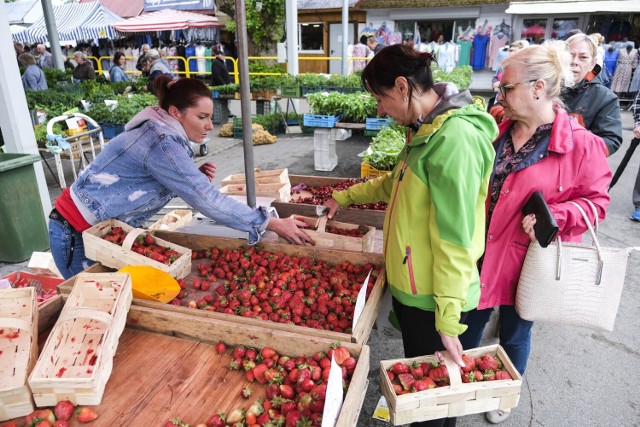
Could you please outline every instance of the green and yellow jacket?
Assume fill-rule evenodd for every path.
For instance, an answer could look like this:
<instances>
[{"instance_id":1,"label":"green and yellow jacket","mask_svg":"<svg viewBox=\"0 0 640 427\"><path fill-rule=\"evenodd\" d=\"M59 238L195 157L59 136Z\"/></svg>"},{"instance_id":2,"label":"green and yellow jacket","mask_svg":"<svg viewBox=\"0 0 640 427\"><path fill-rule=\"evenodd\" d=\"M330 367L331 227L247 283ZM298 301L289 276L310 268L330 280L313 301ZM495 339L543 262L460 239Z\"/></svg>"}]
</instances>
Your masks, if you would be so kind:
<instances>
[{"instance_id":1,"label":"green and yellow jacket","mask_svg":"<svg viewBox=\"0 0 640 427\"><path fill-rule=\"evenodd\" d=\"M392 173L332 194L341 206L379 201L387 201L388 205L384 223L384 252L388 282L392 295L403 304L435 312L436 330L451 336L460 335L467 327L460 323L460 313L476 308L480 297L479 278L476 262L484 251L485 235L485 202L495 154L491 143L498 135L496 123L481 105L475 105L469 92L465 91L442 100L416 131L408 127L406 145L400 154L398 163Z\"/></svg>"}]
</instances>

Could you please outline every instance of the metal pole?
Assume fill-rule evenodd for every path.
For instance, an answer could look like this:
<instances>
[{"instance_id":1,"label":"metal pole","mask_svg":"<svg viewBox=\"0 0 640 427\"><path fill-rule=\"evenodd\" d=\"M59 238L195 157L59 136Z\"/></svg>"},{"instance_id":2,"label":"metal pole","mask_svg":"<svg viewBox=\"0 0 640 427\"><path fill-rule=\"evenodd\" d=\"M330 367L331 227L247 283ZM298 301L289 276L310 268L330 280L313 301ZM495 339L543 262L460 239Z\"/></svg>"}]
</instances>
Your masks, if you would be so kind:
<instances>
[{"instance_id":1,"label":"metal pole","mask_svg":"<svg viewBox=\"0 0 640 427\"><path fill-rule=\"evenodd\" d=\"M342 59L341 63L342 67L342 75L347 75L348 69L348 57L347 57L349 38L349 16L348 14L349 4L348 0L343 0L342 13Z\"/></svg>"},{"instance_id":2,"label":"metal pole","mask_svg":"<svg viewBox=\"0 0 640 427\"><path fill-rule=\"evenodd\" d=\"M239 84L241 97L241 112L243 132L243 140L246 186L246 191L247 203L251 208L256 206L254 161L252 137L251 112L249 76L247 35L246 24L246 9L244 0L235 0L236 19L237 51L240 80Z\"/></svg>"},{"instance_id":3,"label":"metal pole","mask_svg":"<svg viewBox=\"0 0 640 427\"><path fill-rule=\"evenodd\" d=\"M54 67L64 72L64 59L62 55L53 8L50 0L41 0L44 18L45 19L53 62Z\"/></svg>"},{"instance_id":4,"label":"metal pole","mask_svg":"<svg viewBox=\"0 0 640 427\"><path fill-rule=\"evenodd\" d=\"M287 70L290 75L298 75L299 71L298 48L298 15L297 0L286 0L286 31L287 37L286 41L287 51Z\"/></svg>"}]
</instances>

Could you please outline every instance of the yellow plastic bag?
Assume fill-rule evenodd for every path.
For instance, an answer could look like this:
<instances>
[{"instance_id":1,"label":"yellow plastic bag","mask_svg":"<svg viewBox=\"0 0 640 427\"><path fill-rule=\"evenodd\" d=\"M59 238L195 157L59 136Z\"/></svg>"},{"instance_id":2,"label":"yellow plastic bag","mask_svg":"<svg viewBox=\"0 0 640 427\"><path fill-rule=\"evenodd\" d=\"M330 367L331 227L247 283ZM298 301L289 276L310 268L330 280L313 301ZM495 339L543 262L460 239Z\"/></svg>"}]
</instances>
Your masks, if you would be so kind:
<instances>
[{"instance_id":1,"label":"yellow plastic bag","mask_svg":"<svg viewBox=\"0 0 640 427\"><path fill-rule=\"evenodd\" d=\"M119 270L118 272L129 273L131 278L133 298L137 298L162 302L163 303L168 303L177 296L180 290L180 286L176 280L166 272L150 266L127 266Z\"/></svg>"}]
</instances>

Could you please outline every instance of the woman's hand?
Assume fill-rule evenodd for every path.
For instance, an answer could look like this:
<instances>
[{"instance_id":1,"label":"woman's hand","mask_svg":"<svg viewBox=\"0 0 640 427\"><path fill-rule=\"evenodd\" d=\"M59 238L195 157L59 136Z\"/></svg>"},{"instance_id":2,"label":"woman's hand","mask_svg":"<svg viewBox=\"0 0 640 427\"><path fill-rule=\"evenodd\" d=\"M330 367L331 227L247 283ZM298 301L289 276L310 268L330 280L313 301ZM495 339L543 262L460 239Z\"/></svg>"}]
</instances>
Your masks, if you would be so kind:
<instances>
[{"instance_id":1,"label":"woman's hand","mask_svg":"<svg viewBox=\"0 0 640 427\"><path fill-rule=\"evenodd\" d=\"M442 342L445 348L449 353L453 359L455 363L461 367L465 366L462 359L463 349L461 342L457 336L449 336L441 332L439 332ZM435 353L442 362L444 360L441 354Z\"/></svg>"},{"instance_id":2,"label":"woman's hand","mask_svg":"<svg viewBox=\"0 0 640 427\"><path fill-rule=\"evenodd\" d=\"M210 182L214 180L216 173L216 165L212 163L208 162L204 162L199 168L199 169L202 173L206 175Z\"/></svg>"},{"instance_id":3,"label":"woman's hand","mask_svg":"<svg viewBox=\"0 0 640 427\"><path fill-rule=\"evenodd\" d=\"M286 240L297 245L304 245L305 243L309 243L315 246L315 242L303 231L299 227L304 228L308 225L302 221L298 220L293 217L287 218L271 218L267 226L268 230L273 231Z\"/></svg>"},{"instance_id":4,"label":"woman's hand","mask_svg":"<svg viewBox=\"0 0 640 427\"><path fill-rule=\"evenodd\" d=\"M340 205L338 203L334 198L331 198L326 201L323 205L329 208L328 217L328 219L332 219L336 212L340 209Z\"/></svg>"},{"instance_id":5,"label":"woman's hand","mask_svg":"<svg viewBox=\"0 0 640 427\"><path fill-rule=\"evenodd\" d=\"M535 235L534 226L536 223L536 219L535 214L530 214L526 216L525 216L522 221L522 226L525 233L529 235L531 242L537 242L537 239Z\"/></svg>"}]
</instances>

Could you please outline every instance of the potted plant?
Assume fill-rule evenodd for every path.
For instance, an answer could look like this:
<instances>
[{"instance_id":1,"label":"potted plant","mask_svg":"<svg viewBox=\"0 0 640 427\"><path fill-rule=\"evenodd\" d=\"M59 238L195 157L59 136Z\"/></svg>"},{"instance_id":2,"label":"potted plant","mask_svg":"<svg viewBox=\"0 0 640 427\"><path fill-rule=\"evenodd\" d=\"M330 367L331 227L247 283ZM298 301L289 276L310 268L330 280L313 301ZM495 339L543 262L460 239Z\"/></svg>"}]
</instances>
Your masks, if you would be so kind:
<instances>
[{"instance_id":1,"label":"potted plant","mask_svg":"<svg viewBox=\"0 0 640 427\"><path fill-rule=\"evenodd\" d=\"M267 100L271 99L271 97L276 95L276 90L279 85L278 80L276 76L259 76L251 78L250 83L250 89L253 95L253 99L259 99L261 98Z\"/></svg>"},{"instance_id":2,"label":"potted plant","mask_svg":"<svg viewBox=\"0 0 640 427\"><path fill-rule=\"evenodd\" d=\"M280 92L281 96L286 97L298 97L301 95L300 88L300 83L298 77L290 74L283 74L278 77Z\"/></svg>"},{"instance_id":3,"label":"potted plant","mask_svg":"<svg viewBox=\"0 0 640 427\"><path fill-rule=\"evenodd\" d=\"M213 86L211 89L214 99L233 99L236 92L239 92L239 84L226 84L228 85Z\"/></svg>"},{"instance_id":4,"label":"potted plant","mask_svg":"<svg viewBox=\"0 0 640 427\"><path fill-rule=\"evenodd\" d=\"M299 76L299 78L301 89L301 95L304 96L309 93L320 92L327 84L327 79L324 75L312 73L307 73Z\"/></svg>"}]
</instances>

